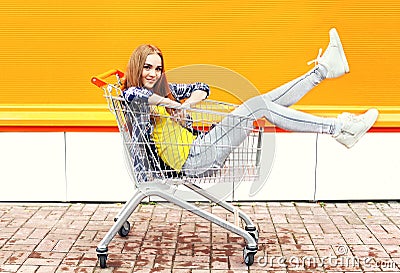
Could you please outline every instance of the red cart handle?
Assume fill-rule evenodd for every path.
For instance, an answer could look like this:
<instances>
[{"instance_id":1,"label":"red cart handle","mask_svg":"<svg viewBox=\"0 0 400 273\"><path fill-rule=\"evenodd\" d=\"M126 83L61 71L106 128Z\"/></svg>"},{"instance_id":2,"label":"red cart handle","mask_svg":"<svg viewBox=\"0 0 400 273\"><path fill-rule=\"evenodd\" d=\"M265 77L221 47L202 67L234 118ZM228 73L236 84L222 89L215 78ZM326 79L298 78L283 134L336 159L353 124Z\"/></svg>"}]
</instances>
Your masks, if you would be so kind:
<instances>
[{"instance_id":1,"label":"red cart handle","mask_svg":"<svg viewBox=\"0 0 400 273\"><path fill-rule=\"evenodd\" d=\"M91 82L96 85L96 86L101 87L108 84L108 83L105 79L113 75L118 75L119 78L122 78L124 75L124 73L116 69L113 69L106 72L93 77L92 76Z\"/></svg>"}]
</instances>

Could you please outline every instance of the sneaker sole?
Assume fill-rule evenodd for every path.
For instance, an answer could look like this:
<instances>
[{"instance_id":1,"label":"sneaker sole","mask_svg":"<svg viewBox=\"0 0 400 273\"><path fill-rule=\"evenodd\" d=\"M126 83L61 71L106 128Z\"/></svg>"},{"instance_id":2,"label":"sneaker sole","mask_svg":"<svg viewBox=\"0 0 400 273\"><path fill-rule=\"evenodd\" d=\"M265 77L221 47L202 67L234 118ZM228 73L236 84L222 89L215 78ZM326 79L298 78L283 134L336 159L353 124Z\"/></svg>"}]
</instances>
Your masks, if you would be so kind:
<instances>
[{"instance_id":1,"label":"sneaker sole","mask_svg":"<svg viewBox=\"0 0 400 273\"><path fill-rule=\"evenodd\" d=\"M337 31L335 28L332 28L330 31L330 38L335 40L340 50L340 54L341 58L343 61L345 68L345 73L349 73L350 72L349 67L349 65L346 57L344 51L342 44Z\"/></svg>"},{"instance_id":2,"label":"sneaker sole","mask_svg":"<svg viewBox=\"0 0 400 273\"><path fill-rule=\"evenodd\" d=\"M379 113L377 109L373 108L371 109L370 109L364 114L366 115L370 115L369 121L366 125L365 129L357 134L359 135L354 136L354 138L352 142L346 145L345 146L349 148L353 147L368 131L373 125L376 121L378 117Z\"/></svg>"}]
</instances>

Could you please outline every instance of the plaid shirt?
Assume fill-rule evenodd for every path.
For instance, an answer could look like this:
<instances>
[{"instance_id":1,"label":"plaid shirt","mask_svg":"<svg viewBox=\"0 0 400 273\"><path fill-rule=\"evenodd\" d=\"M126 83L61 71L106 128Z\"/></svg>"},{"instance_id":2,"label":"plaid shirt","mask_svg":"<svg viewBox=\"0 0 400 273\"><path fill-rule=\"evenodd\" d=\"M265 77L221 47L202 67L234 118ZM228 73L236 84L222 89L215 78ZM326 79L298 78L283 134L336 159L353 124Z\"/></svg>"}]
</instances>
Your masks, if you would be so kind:
<instances>
[{"instance_id":1,"label":"plaid shirt","mask_svg":"<svg viewBox=\"0 0 400 273\"><path fill-rule=\"evenodd\" d=\"M123 91L123 95L130 108L131 108L133 113L138 113L138 108L142 114L135 115L135 117L130 117L132 126L131 135L133 144L130 148L130 152L133 160L136 178L138 179L137 183L147 181L146 171L150 169L151 163L148 158L145 144L150 138L153 128L150 119L150 108L148 104L148 100L151 95L153 95L153 91L147 89L143 87L131 87ZM210 90L208 84L197 82L190 84L182 84L170 83L169 86L174 97L179 101L190 97L195 90L201 90L205 92L209 95Z\"/></svg>"}]
</instances>

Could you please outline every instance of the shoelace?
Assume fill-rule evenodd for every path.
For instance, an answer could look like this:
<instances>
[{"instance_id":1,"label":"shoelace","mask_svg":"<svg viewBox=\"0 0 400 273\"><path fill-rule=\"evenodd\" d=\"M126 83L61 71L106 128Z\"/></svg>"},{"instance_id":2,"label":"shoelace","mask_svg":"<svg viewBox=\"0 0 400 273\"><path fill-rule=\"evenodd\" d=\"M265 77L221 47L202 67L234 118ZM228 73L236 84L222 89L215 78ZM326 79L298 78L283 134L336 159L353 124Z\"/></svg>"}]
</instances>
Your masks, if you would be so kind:
<instances>
[{"instance_id":1,"label":"shoelace","mask_svg":"<svg viewBox=\"0 0 400 273\"><path fill-rule=\"evenodd\" d=\"M341 117L340 118L343 123L349 123L356 119L357 116L355 114L346 112L344 112L337 117Z\"/></svg>"},{"instance_id":2,"label":"shoelace","mask_svg":"<svg viewBox=\"0 0 400 273\"><path fill-rule=\"evenodd\" d=\"M316 58L308 62L307 61L307 65L311 65L313 62L316 66L321 58L322 54L322 48L320 48L318 54Z\"/></svg>"},{"instance_id":3,"label":"shoelace","mask_svg":"<svg viewBox=\"0 0 400 273\"><path fill-rule=\"evenodd\" d=\"M364 118L361 116L356 115L352 113L345 112L340 115L339 114L342 124L342 133L345 133L349 135L354 136L354 132L349 131L349 128L346 128L350 125L349 124L360 121Z\"/></svg>"}]
</instances>

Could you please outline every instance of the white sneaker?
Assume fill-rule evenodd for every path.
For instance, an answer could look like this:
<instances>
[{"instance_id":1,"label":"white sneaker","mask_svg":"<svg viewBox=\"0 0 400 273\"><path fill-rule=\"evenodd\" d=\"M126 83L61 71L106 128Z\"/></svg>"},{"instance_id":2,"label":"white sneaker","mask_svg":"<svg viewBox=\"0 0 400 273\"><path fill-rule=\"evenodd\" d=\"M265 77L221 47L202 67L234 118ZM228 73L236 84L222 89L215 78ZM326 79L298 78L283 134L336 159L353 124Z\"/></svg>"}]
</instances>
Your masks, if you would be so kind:
<instances>
[{"instance_id":1,"label":"white sneaker","mask_svg":"<svg viewBox=\"0 0 400 273\"><path fill-rule=\"evenodd\" d=\"M339 142L348 148L350 148L355 145L360 138L370 129L375 122L377 118L379 113L377 109L372 108L363 114L358 116L345 112L338 116L339 120L342 124L341 132L336 136L333 137Z\"/></svg>"},{"instance_id":2,"label":"white sneaker","mask_svg":"<svg viewBox=\"0 0 400 273\"><path fill-rule=\"evenodd\" d=\"M307 63L309 64L313 63L322 65L328 70L326 78L336 78L341 76L345 74L345 73L349 73L349 65L344 52L338 33L334 27L329 32L330 37L330 41L328 46L323 55L321 57L322 49L320 48L317 58L314 60Z\"/></svg>"}]
</instances>

